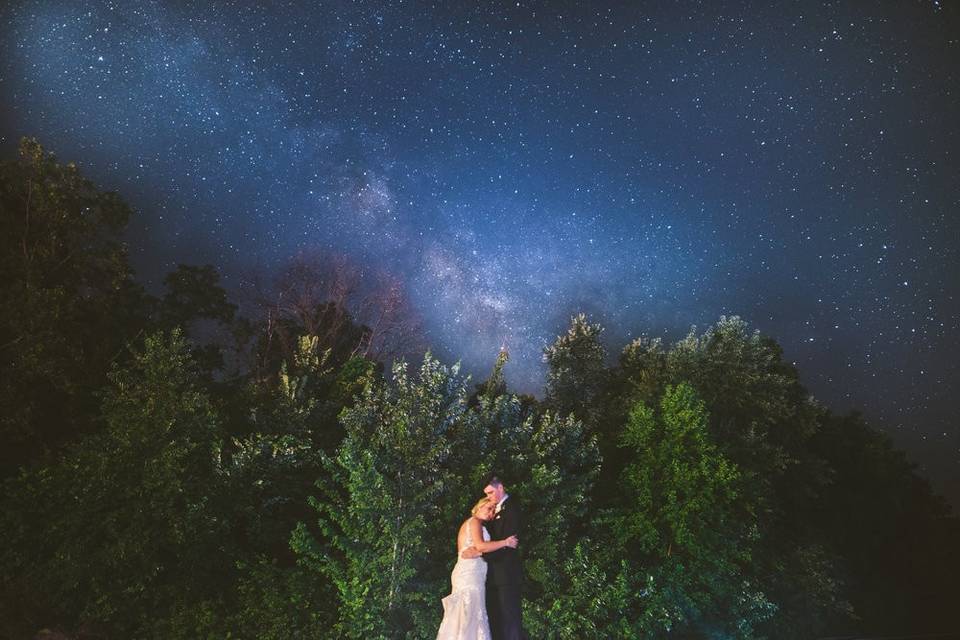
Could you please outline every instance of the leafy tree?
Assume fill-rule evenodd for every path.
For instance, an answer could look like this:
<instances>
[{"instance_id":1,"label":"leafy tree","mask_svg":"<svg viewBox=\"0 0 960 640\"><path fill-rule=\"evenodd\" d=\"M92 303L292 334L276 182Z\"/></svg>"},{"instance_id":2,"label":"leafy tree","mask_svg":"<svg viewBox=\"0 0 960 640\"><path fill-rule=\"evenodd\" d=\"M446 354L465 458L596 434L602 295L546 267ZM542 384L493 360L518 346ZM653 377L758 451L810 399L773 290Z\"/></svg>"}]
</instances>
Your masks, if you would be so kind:
<instances>
[{"instance_id":1,"label":"leafy tree","mask_svg":"<svg viewBox=\"0 0 960 640\"><path fill-rule=\"evenodd\" d=\"M585 527L590 505L590 496L600 469L601 459L595 436L588 436L582 424L572 416L560 417L548 412L540 416L528 415L517 428L501 429L492 449L493 454L506 453L507 462L496 465L511 479L510 491L518 496L525 508L525 525L521 546L527 582L525 588L525 619L531 633L538 637L548 633L553 624L548 613L552 602L569 587L571 578L562 571ZM518 398L511 397L510 415L521 408Z\"/></svg>"},{"instance_id":2,"label":"leafy tree","mask_svg":"<svg viewBox=\"0 0 960 640\"><path fill-rule=\"evenodd\" d=\"M645 637L638 632L636 623L631 617L637 613L631 609L639 595L646 594L648 585L644 582L642 573L632 569L628 561L621 555L616 557L622 548L608 541L598 544L590 539L579 540L563 562L563 573L566 580L565 587L547 602L543 616L550 624L540 631L540 637L561 640L619 639Z\"/></svg>"},{"instance_id":3,"label":"leafy tree","mask_svg":"<svg viewBox=\"0 0 960 640\"><path fill-rule=\"evenodd\" d=\"M758 521L762 543L756 546L752 562L763 579L763 592L778 605L776 615L762 626L778 638L809 637L830 616L850 610L841 593L841 582L834 560L821 535L811 526L812 514L827 477L824 462L811 450L810 441L817 429L820 410L800 383L795 368L783 360L781 347L735 317L721 317L718 323L699 334L694 330L666 351L656 340L638 340L628 345L621 358L622 386L626 394L643 400L666 386L688 381L702 399L709 413L709 432L722 453L737 465L743 478L740 502L751 507ZM804 585L806 598L795 597L799 585Z\"/></svg>"},{"instance_id":4,"label":"leafy tree","mask_svg":"<svg viewBox=\"0 0 960 640\"><path fill-rule=\"evenodd\" d=\"M749 328L739 317L721 317L718 323L698 336L693 330L667 353L667 373L670 384L685 379L694 387L710 409L712 430L729 455L744 468L772 477L780 475L789 467L798 462L798 453L817 427L817 407L808 401L810 396L800 383L795 367L783 360L781 347L774 341Z\"/></svg>"},{"instance_id":5,"label":"leafy tree","mask_svg":"<svg viewBox=\"0 0 960 640\"><path fill-rule=\"evenodd\" d=\"M855 617L833 617L832 628L844 633L869 634L936 634L953 632L956 627L956 581L960 568L960 522L943 499L933 493L928 482L916 474L916 469L885 435L869 427L859 414L840 416L825 414L821 428L813 439L812 446L829 464L830 483L820 495L818 509L811 514L818 530L838 557Z\"/></svg>"},{"instance_id":6,"label":"leafy tree","mask_svg":"<svg viewBox=\"0 0 960 640\"><path fill-rule=\"evenodd\" d=\"M622 378L625 384L619 394L630 407L638 401L653 405L661 397L666 385L671 382L667 372L667 354L661 339L642 336L625 345L620 357L618 377Z\"/></svg>"},{"instance_id":7,"label":"leafy tree","mask_svg":"<svg viewBox=\"0 0 960 640\"><path fill-rule=\"evenodd\" d=\"M116 194L100 191L71 164L62 165L33 139L21 140L18 160L0 163L0 271L5 275L0 281L0 453L0 476L9 476L20 466L31 462L94 430L98 405L94 391L104 383L112 362L125 356L124 344L146 326L149 308L141 288L133 282L125 248L119 239L131 212Z\"/></svg>"},{"instance_id":8,"label":"leafy tree","mask_svg":"<svg viewBox=\"0 0 960 640\"><path fill-rule=\"evenodd\" d=\"M232 436L225 448L220 473L228 498L220 510L231 529L232 553L238 569L221 609L216 611L233 636L244 638L322 638L336 619L335 594L329 581L320 579L309 569L296 564L289 540L296 523L310 517L309 496L314 493L314 483L322 471L324 446L331 446L331 434L327 433L328 411L335 414L351 400L355 392L374 371L372 363L355 358L336 371L329 363L329 350L321 350L318 336L301 336L299 347L291 361L282 363L276 386L249 384L237 399L245 408L243 433Z\"/></svg>"},{"instance_id":9,"label":"leafy tree","mask_svg":"<svg viewBox=\"0 0 960 640\"><path fill-rule=\"evenodd\" d=\"M751 637L756 624L770 615L773 608L760 589L749 568L758 533L757 518L741 501L743 478L737 466L724 456L710 437L706 407L689 385L667 386L657 411L640 402L633 407L624 431L623 445L630 450L634 461L624 471L622 505L605 516L618 552L629 559L632 576L622 568L610 571L620 584L644 585L626 604L630 626L616 631L623 637L665 637L677 633L727 633L742 638Z\"/></svg>"},{"instance_id":10,"label":"leafy tree","mask_svg":"<svg viewBox=\"0 0 960 640\"><path fill-rule=\"evenodd\" d=\"M415 380L407 372L405 365L395 364L391 382L370 382L356 405L341 414L347 434L335 457L328 459L326 477L318 484L327 498L311 501L319 515L320 538L302 524L295 532L292 543L303 563L331 581L338 592L339 608L336 634L346 638L388 638L425 635L430 627L435 631L437 600L446 577L431 557L451 558L451 539L430 534L438 521L447 491L461 489L448 463L457 444L454 438L465 439L472 430L464 381L458 377L456 368L446 368L427 354Z\"/></svg>"},{"instance_id":11,"label":"leafy tree","mask_svg":"<svg viewBox=\"0 0 960 640\"><path fill-rule=\"evenodd\" d=\"M233 328L237 306L228 300L226 291L221 287L219 274L212 265L196 266L180 264L164 277L165 293L157 304L156 323L165 330L180 328L194 342L192 355L209 381L213 379L214 373L225 368L224 344L232 337L223 330Z\"/></svg>"},{"instance_id":12,"label":"leafy tree","mask_svg":"<svg viewBox=\"0 0 960 640\"><path fill-rule=\"evenodd\" d=\"M2 618L18 621L20 638L52 619L69 628L91 624L114 636L165 637L160 621L176 619L176 609L207 606L222 575L231 574L219 549L223 526L211 508L211 487L216 485L217 419L207 398L196 387L196 373L183 338L176 332L169 336L151 335L128 368L114 370L103 400L104 431L91 435L71 449L60 464L30 472L7 484L3 528L12 538L2 552L4 602L15 608ZM21 607L29 614L16 614Z\"/></svg>"},{"instance_id":13,"label":"leafy tree","mask_svg":"<svg viewBox=\"0 0 960 640\"><path fill-rule=\"evenodd\" d=\"M231 437L228 460L223 469L235 498L232 506L237 509L234 521L246 555L256 557L265 556L267 561L282 560L284 566L293 560L289 547L289 536L295 525L309 515L308 497L314 493L313 486L321 472L324 450L332 451L340 442L340 438L327 432L328 422L352 400L353 393L372 375L372 363L356 360L336 371L329 365L329 350L321 351L317 336L301 336L299 350L290 362L282 365L277 386L268 392L250 387L257 392L244 399L250 411L246 433Z\"/></svg>"},{"instance_id":14,"label":"leafy tree","mask_svg":"<svg viewBox=\"0 0 960 640\"><path fill-rule=\"evenodd\" d=\"M335 593L311 571L301 566L286 567L266 559L254 561L242 560L239 564L240 577L236 590L236 598L227 612L229 618L226 626L231 631L228 637L245 638L252 640L287 640L316 639L330 637L330 628L335 619L336 611L331 605L335 600ZM196 636L184 635L189 638Z\"/></svg>"},{"instance_id":15,"label":"leafy tree","mask_svg":"<svg viewBox=\"0 0 960 640\"><path fill-rule=\"evenodd\" d=\"M597 428L599 403L606 380L605 358L606 352L599 339L603 330L600 324L590 324L583 313L573 316L567 333L557 337L554 343L544 350L544 361L548 364L545 404L561 415L574 414L592 430Z\"/></svg>"},{"instance_id":16,"label":"leafy tree","mask_svg":"<svg viewBox=\"0 0 960 640\"><path fill-rule=\"evenodd\" d=\"M205 318L225 324L229 323L234 319L237 306L228 300L226 292L221 288L219 275L213 265L195 266L179 264L175 270L164 277L166 292L160 302L160 318L162 323L170 328L178 327L186 329L194 320Z\"/></svg>"},{"instance_id":17,"label":"leafy tree","mask_svg":"<svg viewBox=\"0 0 960 640\"><path fill-rule=\"evenodd\" d=\"M503 370L509 359L509 354L506 349L502 349L499 353L492 372L489 378L481 384L477 386L477 394L492 399L507 393L507 386Z\"/></svg>"}]
</instances>

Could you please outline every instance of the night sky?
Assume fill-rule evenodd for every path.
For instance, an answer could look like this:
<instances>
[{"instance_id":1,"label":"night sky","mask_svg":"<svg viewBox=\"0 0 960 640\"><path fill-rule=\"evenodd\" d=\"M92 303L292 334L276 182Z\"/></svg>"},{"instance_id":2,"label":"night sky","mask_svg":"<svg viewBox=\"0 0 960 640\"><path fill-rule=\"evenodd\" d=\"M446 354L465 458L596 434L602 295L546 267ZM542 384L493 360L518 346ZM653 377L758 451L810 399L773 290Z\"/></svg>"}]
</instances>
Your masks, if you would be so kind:
<instances>
[{"instance_id":1,"label":"night sky","mask_svg":"<svg viewBox=\"0 0 960 640\"><path fill-rule=\"evenodd\" d=\"M0 12L0 151L11 158L20 136L32 136L105 188L117 190L136 210L128 238L140 280L154 287L177 262L216 264L233 289L251 272L275 272L298 253L344 254L371 270L386 270L402 278L435 352L483 378L503 345L511 350L508 378L515 389L537 391L544 385L541 351L580 309L604 324L611 354L641 332L675 339L733 313L779 341L817 399L840 412L857 407L891 436L954 503L960 504L960 430L954 417L960 356L958 291L960 214L960 12L955 5L927 2L621 3L442 3L302 2L258 10L246 2L130 2L6 2Z\"/></svg>"}]
</instances>

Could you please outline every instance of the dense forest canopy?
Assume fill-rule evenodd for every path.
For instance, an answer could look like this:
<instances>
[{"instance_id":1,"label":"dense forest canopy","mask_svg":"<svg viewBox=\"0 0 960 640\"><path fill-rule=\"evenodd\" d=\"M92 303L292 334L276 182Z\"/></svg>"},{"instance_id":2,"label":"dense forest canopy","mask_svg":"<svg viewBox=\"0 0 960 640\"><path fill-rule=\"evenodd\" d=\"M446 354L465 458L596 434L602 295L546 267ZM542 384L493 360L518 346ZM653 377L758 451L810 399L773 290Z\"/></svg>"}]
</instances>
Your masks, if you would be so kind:
<instances>
[{"instance_id":1,"label":"dense forest canopy","mask_svg":"<svg viewBox=\"0 0 960 640\"><path fill-rule=\"evenodd\" d=\"M857 414L836 415L810 397L777 343L729 316L672 344L642 336L624 346L612 365L598 324L579 314L543 353L549 371L542 399L511 393L505 381L510 355L503 351L479 384L421 350L414 314L390 279L357 287L350 265L332 257L295 261L244 316L220 285L215 267L181 265L166 277L162 296L149 295L133 278L121 236L131 212L117 195L104 192L27 139L18 158L0 163L0 267L0 471L3 487L0 509L0 637L24 638L43 633L86 638L421 638L435 635L454 557L454 535L489 470L498 469L529 512L521 544L525 565L524 622L532 638L809 638L828 635L955 632L956 577L960 568L960 522L901 453Z\"/></svg>"}]
</instances>

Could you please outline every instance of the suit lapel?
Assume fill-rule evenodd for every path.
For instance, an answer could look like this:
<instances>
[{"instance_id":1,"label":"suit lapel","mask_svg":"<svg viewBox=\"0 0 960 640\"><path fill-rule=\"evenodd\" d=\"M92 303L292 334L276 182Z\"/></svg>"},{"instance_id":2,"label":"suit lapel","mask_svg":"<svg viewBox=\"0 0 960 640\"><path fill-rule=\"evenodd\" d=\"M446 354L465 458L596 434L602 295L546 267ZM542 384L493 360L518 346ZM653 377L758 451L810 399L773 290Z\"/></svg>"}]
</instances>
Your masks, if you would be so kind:
<instances>
[{"instance_id":1,"label":"suit lapel","mask_svg":"<svg viewBox=\"0 0 960 640\"><path fill-rule=\"evenodd\" d=\"M502 539L503 537L502 532L504 524L503 525L504 520L505 512L508 507L509 499L501 505L500 513L495 516L494 522L494 526L496 531L496 539Z\"/></svg>"}]
</instances>

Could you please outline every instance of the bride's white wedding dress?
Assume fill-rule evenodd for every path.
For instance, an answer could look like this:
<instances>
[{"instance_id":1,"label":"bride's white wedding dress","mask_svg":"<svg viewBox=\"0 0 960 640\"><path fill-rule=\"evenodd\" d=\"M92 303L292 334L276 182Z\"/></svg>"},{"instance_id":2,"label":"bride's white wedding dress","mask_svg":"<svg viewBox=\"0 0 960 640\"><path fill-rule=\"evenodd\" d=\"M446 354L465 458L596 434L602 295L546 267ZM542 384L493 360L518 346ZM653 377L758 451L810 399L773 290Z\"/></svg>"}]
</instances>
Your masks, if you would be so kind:
<instances>
[{"instance_id":1,"label":"bride's white wedding dress","mask_svg":"<svg viewBox=\"0 0 960 640\"><path fill-rule=\"evenodd\" d=\"M468 526L464 548L458 549L458 559L451 575L452 590L451 594L442 599L444 614L436 640L491 640L491 636L485 602L485 585L487 570L487 565L483 558L467 559L459 557L463 549L473 546L472 537ZM484 541L490 541L490 535L485 528L481 528Z\"/></svg>"}]
</instances>

